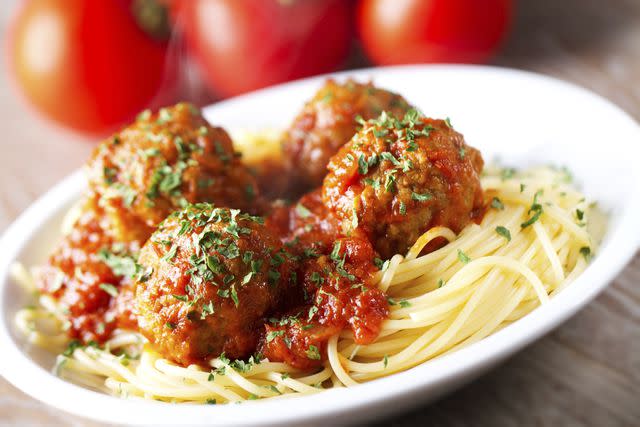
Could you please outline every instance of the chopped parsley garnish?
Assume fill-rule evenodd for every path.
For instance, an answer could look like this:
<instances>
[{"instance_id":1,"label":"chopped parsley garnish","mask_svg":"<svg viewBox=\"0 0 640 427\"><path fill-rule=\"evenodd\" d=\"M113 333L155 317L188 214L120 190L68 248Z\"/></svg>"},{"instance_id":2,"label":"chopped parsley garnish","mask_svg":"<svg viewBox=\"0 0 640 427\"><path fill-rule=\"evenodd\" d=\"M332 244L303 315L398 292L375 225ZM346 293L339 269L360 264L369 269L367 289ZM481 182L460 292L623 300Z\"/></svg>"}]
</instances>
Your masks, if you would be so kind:
<instances>
[{"instance_id":1,"label":"chopped parsley garnish","mask_svg":"<svg viewBox=\"0 0 640 427\"><path fill-rule=\"evenodd\" d=\"M464 264L468 264L471 260L471 258L460 249L458 249L457 252L458 259Z\"/></svg>"},{"instance_id":2,"label":"chopped parsley garnish","mask_svg":"<svg viewBox=\"0 0 640 427\"><path fill-rule=\"evenodd\" d=\"M245 285L250 282L251 279L255 273L252 271L248 273L243 277L243 279L240 285Z\"/></svg>"},{"instance_id":3,"label":"chopped parsley garnish","mask_svg":"<svg viewBox=\"0 0 640 427\"><path fill-rule=\"evenodd\" d=\"M371 178L366 178L364 181L365 184L370 186L375 190L379 189L380 187L380 179L378 178L373 179Z\"/></svg>"},{"instance_id":4,"label":"chopped parsley garnish","mask_svg":"<svg viewBox=\"0 0 640 427\"><path fill-rule=\"evenodd\" d=\"M273 270L269 270L267 273L268 281L271 286L275 286L281 278L281 274L277 271Z\"/></svg>"},{"instance_id":5,"label":"chopped parsley garnish","mask_svg":"<svg viewBox=\"0 0 640 427\"><path fill-rule=\"evenodd\" d=\"M70 357L77 348L81 348L82 347L82 343L78 340L73 339L75 340L70 341L62 354L65 356Z\"/></svg>"},{"instance_id":6,"label":"chopped parsley garnish","mask_svg":"<svg viewBox=\"0 0 640 427\"><path fill-rule=\"evenodd\" d=\"M228 163L230 159L230 157L225 150L220 141L214 141L214 146L216 153L220 159L224 164Z\"/></svg>"},{"instance_id":7,"label":"chopped parsley garnish","mask_svg":"<svg viewBox=\"0 0 640 427\"><path fill-rule=\"evenodd\" d=\"M116 168L104 167L103 170L103 174L105 181L109 185L114 183L117 176L117 172L118 172Z\"/></svg>"},{"instance_id":8,"label":"chopped parsley garnish","mask_svg":"<svg viewBox=\"0 0 640 427\"><path fill-rule=\"evenodd\" d=\"M112 188L116 189L122 198L124 206L128 208L132 206L137 197L136 192L131 188L123 184L117 183Z\"/></svg>"},{"instance_id":9,"label":"chopped parsley garnish","mask_svg":"<svg viewBox=\"0 0 640 427\"><path fill-rule=\"evenodd\" d=\"M164 162L161 166L156 169L152 175L149 187L146 193L147 198L152 200L156 198L161 194L172 196L175 196L179 195L182 184L182 173L187 167L187 163L180 159L173 168Z\"/></svg>"},{"instance_id":10,"label":"chopped parsley garnish","mask_svg":"<svg viewBox=\"0 0 640 427\"><path fill-rule=\"evenodd\" d=\"M541 207L538 209L533 210L534 214L531 217L521 224L521 228L525 228L537 222L543 211L541 205L537 205Z\"/></svg>"},{"instance_id":11,"label":"chopped parsley garnish","mask_svg":"<svg viewBox=\"0 0 640 427\"><path fill-rule=\"evenodd\" d=\"M380 157L384 160L391 162L394 166L400 167L401 163L392 153L388 152L381 152Z\"/></svg>"},{"instance_id":12,"label":"chopped parsley garnish","mask_svg":"<svg viewBox=\"0 0 640 427\"><path fill-rule=\"evenodd\" d=\"M282 394L277 388L277 387L273 385L269 385L267 386L263 386L274 392L278 394Z\"/></svg>"},{"instance_id":13,"label":"chopped parsley garnish","mask_svg":"<svg viewBox=\"0 0 640 427\"><path fill-rule=\"evenodd\" d=\"M235 285L232 285L230 289L231 291L231 297L234 303L235 307L238 307L239 305L239 301L236 289L235 290Z\"/></svg>"},{"instance_id":14,"label":"chopped parsley garnish","mask_svg":"<svg viewBox=\"0 0 640 427\"><path fill-rule=\"evenodd\" d=\"M171 262L174 257L175 257L177 250L177 245L172 245L172 246L168 252L161 258L162 261Z\"/></svg>"},{"instance_id":15,"label":"chopped parsley garnish","mask_svg":"<svg viewBox=\"0 0 640 427\"><path fill-rule=\"evenodd\" d=\"M213 303L214 302L210 301L208 302L210 303L203 305L200 318L203 320L209 315L214 314L215 310L214 309Z\"/></svg>"},{"instance_id":16,"label":"chopped parsley garnish","mask_svg":"<svg viewBox=\"0 0 640 427\"><path fill-rule=\"evenodd\" d=\"M386 178L384 186L386 192L392 192L394 188L396 180L395 175L396 170L392 171L386 175Z\"/></svg>"},{"instance_id":17,"label":"chopped parsley garnish","mask_svg":"<svg viewBox=\"0 0 640 427\"><path fill-rule=\"evenodd\" d=\"M431 194L429 193L423 193L423 194L412 192L411 197L413 200L420 201L427 201L432 199L433 198Z\"/></svg>"},{"instance_id":18,"label":"chopped parsley garnish","mask_svg":"<svg viewBox=\"0 0 640 427\"><path fill-rule=\"evenodd\" d=\"M151 112L148 108L137 115L136 120L139 121L144 121L148 120L151 116Z\"/></svg>"},{"instance_id":19,"label":"chopped parsley garnish","mask_svg":"<svg viewBox=\"0 0 640 427\"><path fill-rule=\"evenodd\" d=\"M212 273L217 274L221 274L224 270L224 266L217 256L214 256L210 255L205 257L205 263L207 267Z\"/></svg>"},{"instance_id":20,"label":"chopped parsley garnish","mask_svg":"<svg viewBox=\"0 0 640 427\"><path fill-rule=\"evenodd\" d=\"M99 288L103 290L108 294L113 297L116 297L118 294L118 289L112 284L104 283L99 284Z\"/></svg>"},{"instance_id":21,"label":"chopped parsley garnish","mask_svg":"<svg viewBox=\"0 0 640 427\"><path fill-rule=\"evenodd\" d=\"M374 258L374 263L379 270L384 271L387 269L390 263L390 260L383 260L379 258L375 257L377 258Z\"/></svg>"},{"instance_id":22,"label":"chopped parsley garnish","mask_svg":"<svg viewBox=\"0 0 640 427\"><path fill-rule=\"evenodd\" d=\"M582 221L584 217L584 211L580 210L581 209L576 209L576 216L579 221Z\"/></svg>"},{"instance_id":23,"label":"chopped parsley garnish","mask_svg":"<svg viewBox=\"0 0 640 427\"><path fill-rule=\"evenodd\" d=\"M538 190L534 196L533 202L529 210L528 209L528 214L534 213L526 221L521 224L521 228L525 228L533 224L538 221L540 217L543 212L542 204L538 203L538 199L542 194L543 190Z\"/></svg>"},{"instance_id":24,"label":"chopped parsley garnish","mask_svg":"<svg viewBox=\"0 0 640 427\"><path fill-rule=\"evenodd\" d=\"M351 219L352 226L354 229L358 228L359 222L358 214L357 210L355 206L353 206L352 211L352 221Z\"/></svg>"},{"instance_id":25,"label":"chopped parsley garnish","mask_svg":"<svg viewBox=\"0 0 640 427\"><path fill-rule=\"evenodd\" d=\"M159 191L163 193L168 194L180 187L182 182L181 183L182 171L178 170L167 174L163 177L158 186Z\"/></svg>"},{"instance_id":26,"label":"chopped parsley garnish","mask_svg":"<svg viewBox=\"0 0 640 427\"><path fill-rule=\"evenodd\" d=\"M358 158L358 171L360 175L365 175L368 173L369 167L368 163L363 153Z\"/></svg>"},{"instance_id":27,"label":"chopped parsley garnish","mask_svg":"<svg viewBox=\"0 0 640 427\"><path fill-rule=\"evenodd\" d=\"M589 261L592 255L591 253L591 249L592 248L584 246L586 247L581 247L579 251L582 256L584 257L586 261Z\"/></svg>"},{"instance_id":28,"label":"chopped parsley garnish","mask_svg":"<svg viewBox=\"0 0 640 427\"><path fill-rule=\"evenodd\" d=\"M402 121L406 124L413 125L417 124L416 123L419 119L421 115L419 111L413 108L410 108L405 114Z\"/></svg>"},{"instance_id":29,"label":"chopped parsley garnish","mask_svg":"<svg viewBox=\"0 0 640 427\"><path fill-rule=\"evenodd\" d=\"M497 226L495 230L500 236L504 237L507 241L511 241L511 236L510 232L506 227L502 226Z\"/></svg>"},{"instance_id":30,"label":"chopped parsley garnish","mask_svg":"<svg viewBox=\"0 0 640 427\"><path fill-rule=\"evenodd\" d=\"M339 241L334 244L330 257L331 259L337 262L341 261L340 260L341 242Z\"/></svg>"},{"instance_id":31,"label":"chopped parsley garnish","mask_svg":"<svg viewBox=\"0 0 640 427\"><path fill-rule=\"evenodd\" d=\"M321 357L318 348L314 345L309 345L308 349L306 351L307 358L314 360L320 360Z\"/></svg>"},{"instance_id":32,"label":"chopped parsley garnish","mask_svg":"<svg viewBox=\"0 0 640 427\"><path fill-rule=\"evenodd\" d=\"M132 278L139 272L141 268L135 261L133 257L125 255L120 256L110 252L105 249L103 249L98 252L98 258L110 267L113 273L118 276L130 277Z\"/></svg>"},{"instance_id":33,"label":"chopped parsley garnish","mask_svg":"<svg viewBox=\"0 0 640 427\"><path fill-rule=\"evenodd\" d=\"M157 121L160 125L161 124L165 123L171 120L172 118L171 114L167 108L161 108L158 113L158 117Z\"/></svg>"},{"instance_id":34,"label":"chopped parsley garnish","mask_svg":"<svg viewBox=\"0 0 640 427\"><path fill-rule=\"evenodd\" d=\"M453 126L449 117L446 117L445 120L444 120L448 128L453 129Z\"/></svg>"},{"instance_id":35,"label":"chopped parsley garnish","mask_svg":"<svg viewBox=\"0 0 640 427\"><path fill-rule=\"evenodd\" d=\"M384 355L383 360L383 365L386 370L388 363L388 356L386 355Z\"/></svg>"},{"instance_id":36,"label":"chopped parsley garnish","mask_svg":"<svg viewBox=\"0 0 640 427\"><path fill-rule=\"evenodd\" d=\"M275 339L276 337L280 337L284 336L285 331L283 330L274 330L276 331L271 331L266 334L266 342L269 343Z\"/></svg>"},{"instance_id":37,"label":"chopped parsley garnish","mask_svg":"<svg viewBox=\"0 0 640 427\"><path fill-rule=\"evenodd\" d=\"M405 203L401 201L399 204L399 213L402 215L406 215L406 207Z\"/></svg>"},{"instance_id":38,"label":"chopped parsley garnish","mask_svg":"<svg viewBox=\"0 0 640 427\"><path fill-rule=\"evenodd\" d=\"M376 138L382 138L388 135L388 130L386 129L375 129L374 128L373 133Z\"/></svg>"},{"instance_id":39,"label":"chopped parsley garnish","mask_svg":"<svg viewBox=\"0 0 640 427\"><path fill-rule=\"evenodd\" d=\"M491 203L491 207L498 210L504 210L504 205L502 201L497 197L493 197Z\"/></svg>"},{"instance_id":40,"label":"chopped parsley garnish","mask_svg":"<svg viewBox=\"0 0 640 427\"><path fill-rule=\"evenodd\" d=\"M515 175L516 171L515 169L511 168L506 168L501 171L501 179L503 180L507 180L511 178Z\"/></svg>"},{"instance_id":41,"label":"chopped parsley garnish","mask_svg":"<svg viewBox=\"0 0 640 427\"><path fill-rule=\"evenodd\" d=\"M323 276L319 273L314 271L311 275L310 278L311 281L318 287L323 284L325 280Z\"/></svg>"},{"instance_id":42,"label":"chopped parsley garnish","mask_svg":"<svg viewBox=\"0 0 640 427\"><path fill-rule=\"evenodd\" d=\"M181 222L181 226L178 232L178 236L180 236L189 232L192 230L192 226L190 222L186 220L184 220Z\"/></svg>"},{"instance_id":43,"label":"chopped parsley garnish","mask_svg":"<svg viewBox=\"0 0 640 427\"><path fill-rule=\"evenodd\" d=\"M312 215L311 211L302 204L298 203L295 208L296 214L302 218L306 218Z\"/></svg>"}]
</instances>

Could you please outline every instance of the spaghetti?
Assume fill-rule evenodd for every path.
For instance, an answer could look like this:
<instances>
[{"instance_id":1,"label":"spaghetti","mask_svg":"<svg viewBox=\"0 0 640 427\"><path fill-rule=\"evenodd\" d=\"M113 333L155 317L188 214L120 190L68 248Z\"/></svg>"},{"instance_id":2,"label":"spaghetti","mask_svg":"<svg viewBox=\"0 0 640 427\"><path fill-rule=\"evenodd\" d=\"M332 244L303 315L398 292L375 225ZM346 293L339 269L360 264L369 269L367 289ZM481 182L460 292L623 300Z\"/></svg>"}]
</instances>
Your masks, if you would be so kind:
<instances>
[{"instance_id":1,"label":"spaghetti","mask_svg":"<svg viewBox=\"0 0 640 427\"><path fill-rule=\"evenodd\" d=\"M51 297L42 294L37 305L18 311L15 323L31 343L59 352L55 369L56 374L73 382L122 397L154 399L171 402L225 403L264 398L278 398L316 393L329 388L351 386L402 371L472 344L520 319L566 287L585 269L595 248L594 230L601 226L597 212L572 185L565 171L548 168L540 168L519 172L509 169L489 168L483 173L482 184L490 207L480 224L470 224L457 235L447 228L435 227L423 234L404 256L399 254L387 261L374 280L387 295L391 311L377 339L369 345L356 345L351 331L344 331L328 340L326 363L319 369L306 372L287 365L266 360L232 361L222 357L210 360L210 371L196 365L181 367L161 358L139 333L118 330L103 347L66 345L65 318ZM13 277L28 290L35 292L33 277L23 266L15 265ZM421 250L436 238L445 238L449 243L436 251L420 256Z\"/></svg>"}]
</instances>

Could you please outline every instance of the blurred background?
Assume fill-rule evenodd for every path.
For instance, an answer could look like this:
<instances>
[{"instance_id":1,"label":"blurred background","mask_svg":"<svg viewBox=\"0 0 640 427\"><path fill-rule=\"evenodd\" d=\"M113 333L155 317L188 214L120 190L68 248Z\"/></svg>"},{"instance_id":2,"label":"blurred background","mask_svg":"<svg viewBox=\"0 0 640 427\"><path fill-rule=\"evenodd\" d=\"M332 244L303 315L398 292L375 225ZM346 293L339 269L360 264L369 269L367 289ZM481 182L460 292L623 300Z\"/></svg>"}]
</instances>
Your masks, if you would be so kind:
<instances>
[{"instance_id":1,"label":"blurred background","mask_svg":"<svg viewBox=\"0 0 640 427\"><path fill-rule=\"evenodd\" d=\"M0 60L0 121L2 132L0 163L0 233L29 204L61 178L80 166L100 139L132 119L139 111L183 100L202 105L270 85L317 74L369 66L416 63L482 63L531 70L568 80L598 92L640 119L640 0L363 0L1 0L0 5L0 32L3 38ZM401 425L428 422L437 425L640 425L640 361L640 261L638 257L609 290L567 324L510 360L506 365L437 404L383 422ZM94 425L52 410L28 398L0 379L0 425Z\"/></svg>"}]
</instances>

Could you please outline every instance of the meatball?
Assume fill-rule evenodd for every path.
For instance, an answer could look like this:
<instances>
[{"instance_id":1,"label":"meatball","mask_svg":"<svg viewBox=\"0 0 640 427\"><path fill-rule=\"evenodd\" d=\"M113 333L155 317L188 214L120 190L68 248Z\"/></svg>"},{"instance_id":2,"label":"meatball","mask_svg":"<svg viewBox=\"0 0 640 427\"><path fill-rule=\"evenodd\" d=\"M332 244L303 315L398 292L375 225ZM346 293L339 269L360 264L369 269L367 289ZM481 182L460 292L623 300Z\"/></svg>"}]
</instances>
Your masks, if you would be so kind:
<instances>
[{"instance_id":1,"label":"meatball","mask_svg":"<svg viewBox=\"0 0 640 427\"><path fill-rule=\"evenodd\" d=\"M340 233L340 225L338 221L328 210L322 202L321 188L305 195L292 205L276 204L273 208L266 220L267 226L274 230L287 245L299 256L312 251L319 253L325 253L329 250Z\"/></svg>"},{"instance_id":2,"label":"meatball","mask_svg":"<svg viewBox=\"0 0 640 427\"><path fill-rule=\"evenodd\" d=\"M98 146L88 163L89 187L99 195L107 213L116 227L117 237L120 241L146 240L155 226L173 211L194 202L212 202L217 205L253 211L257 190L254 178L243 165L233 148L231 139L223 129L210 126L194 106L182 102L172 107L160 109L157 113L143 112L134 123Z\"/></svg>"},{"instance_id":3,"label":"meatball","mask_svg":"<svg viewBox=\"0 0 640 427\"><path fill-rule=\"evenodd\" d=\"M135 317L131 314L131 307L127 302L131 294L132 277L137 271L133 255L139 248L139 242L131 242L127 245L114 242L110 232L112 227L95 197L88 197L79 209L79 215L69 234L65 235L40 272L37 283L40 291L53 297L64 309L69 321L69 335L86 343L92 341L102 342L109 338L112 331L117 327L131 329L136 327Z\"/></svg>"},{"instance_id":4,"label":"meatball","mask_svg":"<svg viewBox=\"0 0 640 427\"><path fill-rule=\"evenodd\" d=\"M215 208L209 204L197 204L172 214L161 224L141 250L139 261L144 272L137 284L135 302L140 330L164 357L185 366L193 363L206 365L209 359L224 353L229 358L243 358L255 351L262 324L261 319L276 309L291 284L292 257L284 249L277 237L263 224L261 218L225 208Z\"/></svg>"},{"instance_id":5,"label":"meatball","mask_svg":"<svg viewBox=\"0 0 640 427\"><path fill-rule=\"evenodd\" d=\"M359 127L357 121L358 115L366 120L376 118L384 111L400 116L412 108L402 96L386 90L377 88L371 83L364 84L349 80L342 84L329 79L325 84L306 105L290 126L284 138L283 146L285 166L291 176L292 192L298 194L320 186L327 172L326 168L330 158L345 144L351 139Z\"/></svg>"},{"instance_id":6,"label":"meatball","mask_svg":"<svg viewBox=\"0 0 640 427\"><path fill-rule=\"evenodd\" d=\"M378 252L387 259L397 253L404 254L420 235L433 226L446 226L458 232L482 210L483 194L479 178L484 163L480 153L465 143L463 136L451 127L450 122L421 117L416 111L410 111L401 120L385 113L377 120L367 122L361 131L330 160L328 174L323 183L323 201L340 220L344 233L362 233L369 238Z\"/></svg>"}]
</instances>

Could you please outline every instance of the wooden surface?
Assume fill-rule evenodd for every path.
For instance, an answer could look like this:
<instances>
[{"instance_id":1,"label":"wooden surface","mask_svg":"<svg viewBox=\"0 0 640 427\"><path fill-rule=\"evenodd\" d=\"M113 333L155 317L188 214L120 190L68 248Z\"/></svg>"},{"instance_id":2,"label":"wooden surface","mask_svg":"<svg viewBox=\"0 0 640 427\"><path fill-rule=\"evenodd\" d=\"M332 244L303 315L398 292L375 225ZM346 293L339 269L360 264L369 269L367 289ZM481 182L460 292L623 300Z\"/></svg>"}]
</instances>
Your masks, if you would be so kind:
<instances>
[{"instance_id":1,"label":"wooden surface","mask_svg":"<svg viewBox=\"0 0 640 427\"><path fill-rule=\"evenodd\" d=\"M379 425L482 426L541 425L640 426L640 254L635 259L607 290L586 308L554 332L522 351L502 366L468 386L431 405L381 421ZM520 0L513 35L495 63L544 73L577 83L605 95L640 120L640 0ZM0 161L0 231L4 230L17 215L54 183L81 165L92 147L88 140L51 127L33 118L9 88L5 72L0 77L0 111L2 134ZM61 413L33 400L0 379L0 425L92 426L97 424ZM3 34L14 0L0 2L0 29ZM0 67L4 72L7 64L1 63Z\"/></svg>"}]
</instances>

